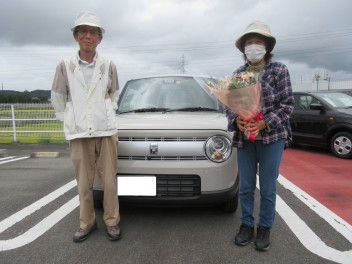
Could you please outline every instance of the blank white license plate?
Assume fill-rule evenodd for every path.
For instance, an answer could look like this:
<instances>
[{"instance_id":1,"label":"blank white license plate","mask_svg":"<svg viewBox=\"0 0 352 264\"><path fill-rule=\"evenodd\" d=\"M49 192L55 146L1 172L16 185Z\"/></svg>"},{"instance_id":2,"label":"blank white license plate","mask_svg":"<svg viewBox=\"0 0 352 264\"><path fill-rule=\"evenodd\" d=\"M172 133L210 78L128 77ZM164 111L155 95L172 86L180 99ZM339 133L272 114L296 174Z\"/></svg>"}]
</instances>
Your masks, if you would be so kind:
<instances>
[{"instance_id":1,"label":"blank white license plate","mask_svg":"<svg viewBox=\"0 0 352 264\"><path fill-rule=\"evenodd\" d=\"M156 177L154 176L140 176L132 177L122 176L118 176L117 181L118 179L118 195L121 196L156 196Z\"/></svg>"}]
</instances>

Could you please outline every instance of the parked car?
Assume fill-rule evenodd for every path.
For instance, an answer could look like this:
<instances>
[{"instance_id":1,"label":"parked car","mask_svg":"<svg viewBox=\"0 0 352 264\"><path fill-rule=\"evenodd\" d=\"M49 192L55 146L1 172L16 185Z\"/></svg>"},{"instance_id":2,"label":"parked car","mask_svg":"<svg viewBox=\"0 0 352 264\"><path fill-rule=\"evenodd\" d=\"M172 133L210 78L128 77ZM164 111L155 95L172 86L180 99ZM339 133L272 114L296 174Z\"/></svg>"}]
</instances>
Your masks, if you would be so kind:
<instances>
[{"instance_id":1,"label":"parked car","mask_svg":"<svg viewBox=\"0 0 352 264\"><path fill-rule=\"evenodd\" d=\"M303 144L313 146L328 148L338 157L347 159L352 157L352 97L344 93L331 91L310 91L308 92L294 92L295 108L290 120L293 134L293 144Z\"/></svg>"},{"instance_id":2,"label":"parked car","mask_svg":"<svg viewBox=\"0 0 352 264\"><path fill-rule=\"evenodd\" d=\"M208 77L195 77L183 75L162 76L134 79L127 82L122 91L118 103L117 117L118 129L118 186L119 198L122 202L149 205L186 206L221 205L225 212L233 212L237 209L239 180L237 174L237 152L231 145L232 134L227 131L227 121L223 107L209 92L205 87L205 83L213 80ZM103 199L103 190L99 177L96 177L93 190L95 206L101 206Z\"/></svg>"}]
</instances>

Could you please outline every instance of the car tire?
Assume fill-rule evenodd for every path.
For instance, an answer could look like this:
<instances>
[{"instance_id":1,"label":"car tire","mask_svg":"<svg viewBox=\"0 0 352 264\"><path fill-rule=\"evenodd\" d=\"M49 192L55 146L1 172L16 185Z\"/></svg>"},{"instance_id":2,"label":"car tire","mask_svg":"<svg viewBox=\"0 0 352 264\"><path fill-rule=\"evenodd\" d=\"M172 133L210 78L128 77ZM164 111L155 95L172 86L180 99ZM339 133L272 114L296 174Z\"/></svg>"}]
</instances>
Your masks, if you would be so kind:
<instances>
[{"instance_id":1,"label":"car tire","mask_svg":"<svg viewBox=\"0 0 352 264\"><path fill-rule=\"evenodd\" d=\"M347 159L352 158L352 134L348 132L337 132L331 139L330 144L330 148L334 155L340 158Z\"/></svg>"},{"instance_id":2,"label":"car tire","mask_svg":"<svg viewBox=\"0 0 352 264\"><path fill-rule=\"evenodd\" d=\"M239 199L239 193L237 192L235 196L231 199L227 201L222 204L222 208L223 212L228 213L233 213L237 210Z\"/></svg>"}]
</instances>

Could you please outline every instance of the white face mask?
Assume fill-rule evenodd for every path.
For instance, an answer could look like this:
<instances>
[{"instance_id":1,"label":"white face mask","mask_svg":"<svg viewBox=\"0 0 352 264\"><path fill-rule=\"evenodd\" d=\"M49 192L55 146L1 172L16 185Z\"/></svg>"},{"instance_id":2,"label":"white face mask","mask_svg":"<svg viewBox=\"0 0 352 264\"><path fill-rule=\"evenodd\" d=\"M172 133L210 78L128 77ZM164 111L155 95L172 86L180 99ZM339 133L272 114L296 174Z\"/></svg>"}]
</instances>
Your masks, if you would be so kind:
<instances>
[{"instance_id":1,"label":"white face mask","mask_svg":"<svg viewBox=\"0 0 352 264\"><path fill-rule=\"evenodd\" d=\"M265 46L256 44L250 44L252 45L245 46L245 53L246 57L251 63L255 63L260 61L261 60L262 60L266 53L266 51Z\"/></svg>"}]
</instances>

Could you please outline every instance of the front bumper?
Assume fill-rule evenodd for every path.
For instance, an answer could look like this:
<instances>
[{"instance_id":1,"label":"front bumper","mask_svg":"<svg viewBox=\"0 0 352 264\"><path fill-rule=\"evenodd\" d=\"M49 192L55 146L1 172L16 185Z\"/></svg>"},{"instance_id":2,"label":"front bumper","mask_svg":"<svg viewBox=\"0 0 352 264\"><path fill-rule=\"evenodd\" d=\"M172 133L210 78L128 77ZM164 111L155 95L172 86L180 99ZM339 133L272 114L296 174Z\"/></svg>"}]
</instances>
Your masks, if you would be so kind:
<instances>
[{"instance_id":1,"label":"front bumper","mask_svg":"<svg viewBox=\"0 0 352 264\"><path fill-rule=\"evenodd\" d=\"M200 194L191 196L175 196L159 195L151 197L149 196L119 196L119 201L124 204L138 205L157 206L165 206L169 207L176 206L208 206L221 204L226 202L232 199L238 195L239 187L239 180L237 177L235 182L230 188L222 190L201 192ZM93 192L94 200L98 200L103 201L103 197L104 193L103 190L94 189Z\"/></svg>"}]
</instances>

